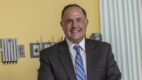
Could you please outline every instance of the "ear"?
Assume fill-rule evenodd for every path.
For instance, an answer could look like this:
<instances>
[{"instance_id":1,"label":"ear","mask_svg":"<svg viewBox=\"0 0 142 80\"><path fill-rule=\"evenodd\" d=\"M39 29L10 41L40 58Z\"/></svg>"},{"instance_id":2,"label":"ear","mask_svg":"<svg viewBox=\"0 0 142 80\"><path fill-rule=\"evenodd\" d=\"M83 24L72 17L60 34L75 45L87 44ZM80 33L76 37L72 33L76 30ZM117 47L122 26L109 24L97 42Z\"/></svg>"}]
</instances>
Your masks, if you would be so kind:
<instances>
[{"instance_id":1,"label":"ear","mask_svg":"<svg viewBox=\"0 0 142 80\"><path fill-rule=\"evenodd\" d=\"M64 22L60 21L60 24L63 28L63 23Z\"/></svg>"},{"instance_id":2,"label":"ear","mask_svg":"<svg viewBox=\"0 0 142 80\"><path fill-rule=\"evenodd\" d=\"M88 25L88 19L86 19L86 25Z\"/></svg>"}]
</instances>

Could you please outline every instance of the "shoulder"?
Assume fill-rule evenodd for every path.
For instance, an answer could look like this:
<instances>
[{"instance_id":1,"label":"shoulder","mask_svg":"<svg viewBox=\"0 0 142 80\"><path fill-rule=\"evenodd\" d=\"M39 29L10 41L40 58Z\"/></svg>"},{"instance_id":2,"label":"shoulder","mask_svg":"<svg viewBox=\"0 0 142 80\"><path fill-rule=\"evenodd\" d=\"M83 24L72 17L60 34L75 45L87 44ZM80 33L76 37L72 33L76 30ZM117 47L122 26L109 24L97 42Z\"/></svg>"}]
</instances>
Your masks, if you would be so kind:
<instances>
[{"instance_id":1,"label":"shoulder","mask_svg":"<svg viewBox=\"0 0 142 80\"><path fill-rule=\"evenodd\" d=\"M86 43L89 45L100 46L104 46L109 47L111 45L109 43L105 42L98 41L96 40L86 39Z\"/></svg>"},{"instance_id":2,"label":"shoulder","mask_svg":"<svg viewBox=\"0 0 142 80\"><path fill-rule=\"evenodd\" d=\"M109 43L105 42L95 41L97 40L86 39L86 46L87 50L92 50L96 51L94 50L99 51L107 51L111 50L111 45Z\"/></svg>"},{"instance_id":3,"label":"shoulder","mask_svg":"<svg viewBox=\"0 0 142 80\"><path fill-rule=\"evenodd\" d=\"M106 57L111 54L112 56L112 52L111 45L110 44L106 42L102 42L94 40L87 40L88 42L87 43L89 44L86 45L86 49L90 51L92 51L92 53L96 54L103 57L103 58Z\"/></svg>"}]
</instances>

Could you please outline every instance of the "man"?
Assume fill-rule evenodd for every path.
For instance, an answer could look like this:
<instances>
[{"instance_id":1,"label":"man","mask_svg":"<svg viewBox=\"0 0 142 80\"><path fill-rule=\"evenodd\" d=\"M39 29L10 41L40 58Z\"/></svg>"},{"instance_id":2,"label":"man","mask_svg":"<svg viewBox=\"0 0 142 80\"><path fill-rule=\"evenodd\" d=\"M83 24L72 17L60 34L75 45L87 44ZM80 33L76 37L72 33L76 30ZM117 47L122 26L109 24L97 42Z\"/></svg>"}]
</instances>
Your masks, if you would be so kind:
<instances>
[{"instance_id":1,"label":"man","mask_svg":"<svg viewBox=\"0 0 142 80\"><path fill-rule=\"evenodd\" d=\"M68 5L63 9L61 19L61 25L65 35L66 35L66 39L62 42L58 43L53 46L43 50L40 53L40 66L38 74L38 80L120 80L121 78L121 74L115 61L111 50L111 46L110 45L106 43L93 40L86 39L85 36L88 23L88 21L85 10L81 7L80 6L75 4L70 4L72 5Z\"/></svg>"}]
</instances>

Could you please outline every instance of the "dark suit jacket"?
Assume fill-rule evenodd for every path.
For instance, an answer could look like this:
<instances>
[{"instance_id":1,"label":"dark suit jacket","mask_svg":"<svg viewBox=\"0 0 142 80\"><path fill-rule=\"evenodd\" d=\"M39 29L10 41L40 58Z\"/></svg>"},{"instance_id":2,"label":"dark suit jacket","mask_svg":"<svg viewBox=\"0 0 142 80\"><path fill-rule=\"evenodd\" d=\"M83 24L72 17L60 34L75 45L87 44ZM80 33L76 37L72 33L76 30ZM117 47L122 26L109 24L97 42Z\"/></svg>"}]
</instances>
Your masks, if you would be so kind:
<instances>
[{"instance_id":1,"label":"dark suit jacket","mask_svg":"<svg viewBox=\"0 0 142 80\"><path fill-rule=\"evenodd\" d=\"M74 69L72 61L69 50L66 40L62 42L58 43L53 46L43 50L40 53L40 67L38 73L38 80L76 80L75 72ZM121 74L116 63L114 59L114 55L112 53L111 47L108 43L100 42L93 40L86 39L85 45L86 45L86 57L87 65L87 80L121 80Z\"/></svg>"}]
</instances>

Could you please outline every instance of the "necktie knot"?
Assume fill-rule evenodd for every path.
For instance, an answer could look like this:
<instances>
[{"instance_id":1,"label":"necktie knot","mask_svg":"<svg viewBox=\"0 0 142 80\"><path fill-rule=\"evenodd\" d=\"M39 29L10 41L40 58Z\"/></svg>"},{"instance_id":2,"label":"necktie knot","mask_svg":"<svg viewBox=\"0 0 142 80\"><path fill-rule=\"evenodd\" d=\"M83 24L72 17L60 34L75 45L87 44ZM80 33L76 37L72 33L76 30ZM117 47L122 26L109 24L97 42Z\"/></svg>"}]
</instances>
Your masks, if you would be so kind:
<instances>
[{"instance_id":1,"label":"necktie knot","mask_svg":"<svg viewBox=\"0 0 142 80\"><path fill-rule=\"evenodd\" d=\"M80 53L80 45L75 45L74 48L77 52L78 53Z\"/></svg>"}]
</instances>

